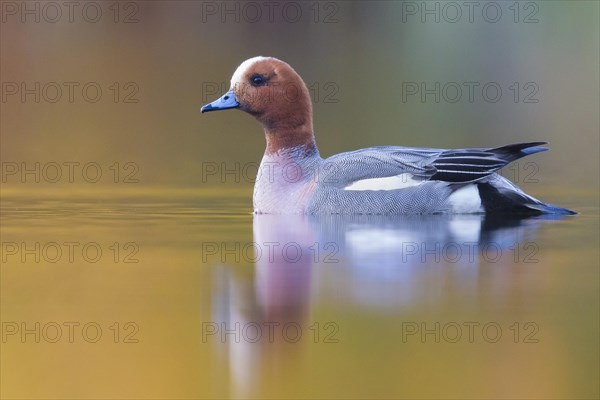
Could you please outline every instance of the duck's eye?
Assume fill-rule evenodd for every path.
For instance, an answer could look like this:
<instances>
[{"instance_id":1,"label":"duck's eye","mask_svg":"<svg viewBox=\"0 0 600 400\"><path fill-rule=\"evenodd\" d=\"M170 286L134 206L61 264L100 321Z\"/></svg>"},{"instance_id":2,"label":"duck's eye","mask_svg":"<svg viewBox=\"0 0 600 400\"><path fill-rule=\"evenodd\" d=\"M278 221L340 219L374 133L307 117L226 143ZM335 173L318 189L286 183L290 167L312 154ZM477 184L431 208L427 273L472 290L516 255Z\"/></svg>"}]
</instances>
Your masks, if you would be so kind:
<instances>
[{"instance_id":1,"label":"duck's eye","mask_svg":"<svg viewBox=\"0 0 600 400\"><path fill-rule=\"evenodd\" d=\"M265 83L265 79L261 76L259 75L255 75L251 77L251 81L253 85L258 86L259 86Z\"/></svg>"}]
</instances>

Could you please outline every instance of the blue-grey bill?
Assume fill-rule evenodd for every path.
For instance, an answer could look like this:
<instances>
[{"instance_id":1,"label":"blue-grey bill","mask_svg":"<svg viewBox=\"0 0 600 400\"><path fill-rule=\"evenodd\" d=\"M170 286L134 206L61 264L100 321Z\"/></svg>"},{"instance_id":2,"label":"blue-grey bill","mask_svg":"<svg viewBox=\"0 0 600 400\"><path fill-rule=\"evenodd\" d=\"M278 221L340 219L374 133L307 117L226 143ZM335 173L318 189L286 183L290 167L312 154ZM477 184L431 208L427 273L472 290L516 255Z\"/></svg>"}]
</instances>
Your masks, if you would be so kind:
<instances>
[{"instance_id":1,"label":"blue-grey bill","mask_svg":"<svg viewBox=\"0 0 600 400\"><path fill-rule=\"evenodd\" d=\"M222 110L236 108L238 108L240 105L235 96L233 90L230 90L218 99L200 108L202 113L206 112Z\"/></svg>"}]
</instances>

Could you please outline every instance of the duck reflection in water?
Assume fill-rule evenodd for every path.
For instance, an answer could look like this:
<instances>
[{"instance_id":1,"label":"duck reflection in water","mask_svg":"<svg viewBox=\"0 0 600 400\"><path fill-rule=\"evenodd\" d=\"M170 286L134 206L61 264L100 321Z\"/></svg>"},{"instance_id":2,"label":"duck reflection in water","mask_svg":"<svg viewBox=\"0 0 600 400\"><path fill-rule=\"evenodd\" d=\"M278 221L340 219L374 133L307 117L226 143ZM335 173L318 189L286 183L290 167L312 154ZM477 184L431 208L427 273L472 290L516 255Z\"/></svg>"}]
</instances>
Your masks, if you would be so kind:
<instances>
[{"instance_id":1,"label":"duck reflection in water","mask_svg":"<svg viewBox=\"0 0 600 400\"><path fill-rule=\"evenodd\" d=\"M252 394L258 378L268 370L290 364L292 368L294 358L302 356L301 348L332 333L334 329L324 330L325 322L312 315L318 306L347 306L365 308L371 313L404 314L429 306L435 306L453 296L477 298L482 290L501 301L513 295L510 283L516 268L540 261L535 233L544 220L561 218L545 216L518 218L505 215L422 215L418 216L348 215L313 216L309 215L254 215L253 226L255 257L254 282L239 278L240 272L223 265L212 270L219 282L213 286L213 320L233 330L238 326L239 341L225 340L231 373L239 395ZM480 271L487 266L486 273L494 275L494 284L482 286Z\"/></svg>"}]
</instances>

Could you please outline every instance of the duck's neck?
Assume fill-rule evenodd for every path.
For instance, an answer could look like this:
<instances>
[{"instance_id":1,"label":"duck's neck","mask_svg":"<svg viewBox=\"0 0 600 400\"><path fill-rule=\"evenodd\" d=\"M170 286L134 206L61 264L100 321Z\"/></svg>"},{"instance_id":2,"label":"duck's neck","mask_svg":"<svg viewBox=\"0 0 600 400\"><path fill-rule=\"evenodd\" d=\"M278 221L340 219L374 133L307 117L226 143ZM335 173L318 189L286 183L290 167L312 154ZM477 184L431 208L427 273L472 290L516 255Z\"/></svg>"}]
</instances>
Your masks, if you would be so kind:
<instances>
[{"instance_id":1,"label":"duck's neck","mask_svg":"<svg viewBox=\"0 0 600 400\"><path fill-rule=\"evenodd\" d=\"M302 126L292 130L282 129L276 130L265 128L267 146L258 172L254 190L254 208L256 213L303 213L314 187L314 181L322 161L318 152L311 126Z\"/></svg>"},{"instance_id":2,"label":"duck's neck","mask_svg":"<svg viewBox=\"0 0 600 400\"><path fill-rule=\"evenodd\" d=\"M264 129L266 140L266 146L265 155L285 154L291 151L294 154L301 157L304 152L306 157L315 154L317 149L313 130L312 123L305 123L297 126L293 126L265 127Z\"/></svg>"}]
</instances>

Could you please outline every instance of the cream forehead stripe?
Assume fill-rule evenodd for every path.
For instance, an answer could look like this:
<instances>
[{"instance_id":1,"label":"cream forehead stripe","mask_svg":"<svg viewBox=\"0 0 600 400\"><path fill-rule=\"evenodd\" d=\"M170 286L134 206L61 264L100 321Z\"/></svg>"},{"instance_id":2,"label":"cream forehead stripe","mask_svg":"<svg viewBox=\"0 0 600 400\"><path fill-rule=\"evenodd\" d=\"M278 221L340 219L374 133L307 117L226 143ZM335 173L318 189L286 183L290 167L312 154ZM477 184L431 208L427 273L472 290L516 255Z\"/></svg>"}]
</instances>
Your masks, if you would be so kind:
<instances>
[{"instance_id":1,"label":"cream forehead stripe","mask_svg":"<svg viewBox=\"0 0 600 400\"><path fill-rule=\"evenodd\" d=\"M257 56L244 61L238 67L234 73L231 79L231 88L233 88L236 83L246 83L241 81L242 80L246 72L251 66L257 62L261 61L266 60L266 57L261 56Z\"/></svg>"}]
</instances>

